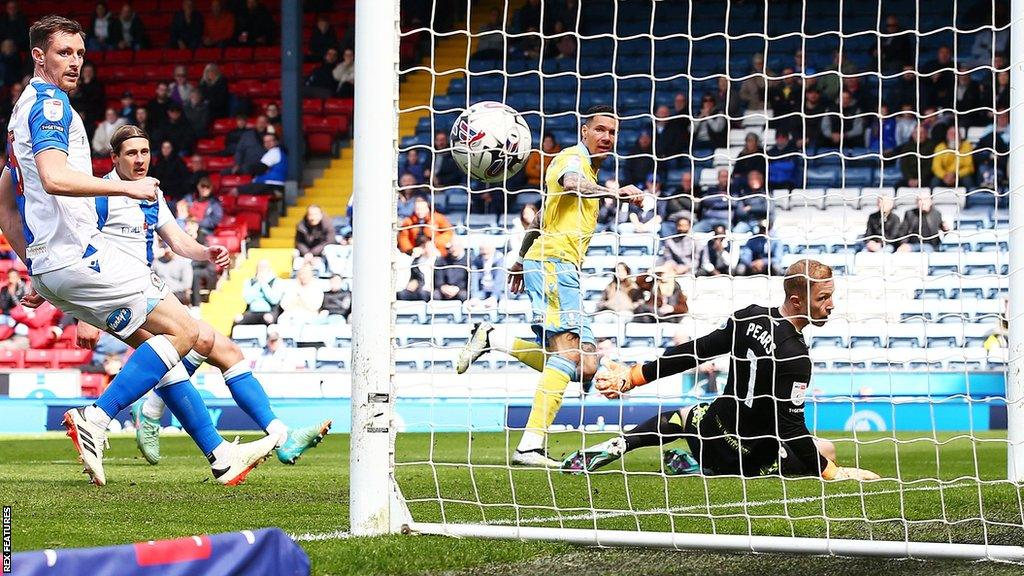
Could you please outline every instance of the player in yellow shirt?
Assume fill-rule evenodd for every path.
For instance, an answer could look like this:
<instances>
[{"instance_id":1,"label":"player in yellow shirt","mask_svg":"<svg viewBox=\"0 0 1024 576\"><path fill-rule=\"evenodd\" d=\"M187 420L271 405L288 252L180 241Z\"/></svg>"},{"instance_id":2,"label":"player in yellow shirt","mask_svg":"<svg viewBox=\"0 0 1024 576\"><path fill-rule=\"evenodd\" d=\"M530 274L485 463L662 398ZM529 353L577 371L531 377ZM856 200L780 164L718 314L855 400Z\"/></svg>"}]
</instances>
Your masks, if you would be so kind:
<instances>
[{"instance_id":1,"label":"player in yellow shirt","mask_svg":"<svg viewBox=\"0 0 1024 576\"><path fill-rule=\"evenodd\" d=\"M538 341L515 339L506 346L489 341L493 326L485 322L478 325L459 359L457 371L463 374L473 361L489 349L502 350L542 373L525 431L510 461L515 465L558 468L561 463L548 457L545 448L546 433L561 405L564 392L570 381L589 382L597 370L598 359L588 316L583 312L580 270L592 236L595 232L601 198L608 197L639 203L643 193L636 187L609 188L598 184L598 169L615 145L618 122L610 106L594 106L586 111L579 144L563 150L554 158L545 174L544 207L525 236L518 257L508 270L510 290L516 294L526 290L533 307L533 328Z\"/></svg>"}]
</instances>

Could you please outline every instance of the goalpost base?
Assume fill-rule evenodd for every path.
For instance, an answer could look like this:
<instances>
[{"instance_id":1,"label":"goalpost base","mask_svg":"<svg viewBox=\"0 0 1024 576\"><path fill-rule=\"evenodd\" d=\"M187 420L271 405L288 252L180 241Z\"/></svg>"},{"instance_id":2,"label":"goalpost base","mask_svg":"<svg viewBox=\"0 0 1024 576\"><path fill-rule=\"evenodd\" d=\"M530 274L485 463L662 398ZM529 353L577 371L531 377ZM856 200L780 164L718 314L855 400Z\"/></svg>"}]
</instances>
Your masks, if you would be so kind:
<instances>
[{"instance_id":1,"label":"goalpost base","mask_svg":"<svg viewBox=\"0 0 1024 576\"><path fill-rule=\"evenodd\" d=\"M651 532L543 527L528 527L427 523L414 523L409 526L410 533L479 538L561 542L586 546L615 547L647 547L710 552L734 552L847 556L864 556L896 558L982 560L1024 562L1024 547L993 545L816 538Z\"/></svg>"}]
</instances>

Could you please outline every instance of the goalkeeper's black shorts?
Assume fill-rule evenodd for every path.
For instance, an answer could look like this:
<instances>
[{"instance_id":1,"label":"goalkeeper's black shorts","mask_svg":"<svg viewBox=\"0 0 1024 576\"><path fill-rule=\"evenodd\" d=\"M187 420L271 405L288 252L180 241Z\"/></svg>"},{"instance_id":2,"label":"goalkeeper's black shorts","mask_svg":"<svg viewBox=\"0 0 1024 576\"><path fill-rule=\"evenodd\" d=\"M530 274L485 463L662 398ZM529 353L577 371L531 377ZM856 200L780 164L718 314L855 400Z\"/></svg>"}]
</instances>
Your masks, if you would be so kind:
<instances>
[{"instance_id":1,"label":"goalkeeper's black shorts","mask_svg":"<svg viewBox=\"0 0 1024 576\"><path fill-rule=\"evenodd\" d=\"M770 438L746 439L741 441L736 434L727 432L721 421L714 414L708 415L709 403L700 403L691 409L684 424L684 434L691 453L700 465L705 475L728 475L757 476L781 474L785 476L818 476L818 471L809 469L796 458L789 457L791 452L784 442Z\"/></svg>"}]
</instances>

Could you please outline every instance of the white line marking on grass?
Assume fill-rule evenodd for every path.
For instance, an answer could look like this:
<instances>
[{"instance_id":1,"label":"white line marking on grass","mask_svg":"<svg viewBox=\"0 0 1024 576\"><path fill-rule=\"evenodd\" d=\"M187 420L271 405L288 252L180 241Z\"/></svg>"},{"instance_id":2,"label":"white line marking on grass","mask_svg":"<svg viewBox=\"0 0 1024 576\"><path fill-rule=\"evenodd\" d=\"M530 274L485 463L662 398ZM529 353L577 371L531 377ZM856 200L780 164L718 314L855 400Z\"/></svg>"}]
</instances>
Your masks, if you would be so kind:
<instances>
[{"instance_id":1,"label":"white line marking on grass","mask_svg":"<svg viewBox=\"0 0 1024 576\"><path fill-rule=\"evenodd\" d=\"M611 511L596 513L527 518L495 520L481 523L487 525L507 525L578 521L583 520L598 520L629 516L646 516L673 513L680 513L727 508L758 507L785 504L796 504L835 499L865 497L913 492L936 491L974 486L977 484L959 483L945 486L931 486L863 492L849 492L819 496L809 496L786 499L778 499L758 501L741 501L721 503L680 506L667 509L663 508L655 509Z\"/></svg>"},{"instance_id":2,"label":"white line marking on grass","mask_svg":"<svg viewBox=\"0 0 1024 576\"><path fill-rule=\"evenodd\" d=\"M331 532L319 533L291 534L289 535L293 541L300 542L307 542L346 539L352 535L348 532L343 530L336 530Z\"/></svg>"}]
</instances>

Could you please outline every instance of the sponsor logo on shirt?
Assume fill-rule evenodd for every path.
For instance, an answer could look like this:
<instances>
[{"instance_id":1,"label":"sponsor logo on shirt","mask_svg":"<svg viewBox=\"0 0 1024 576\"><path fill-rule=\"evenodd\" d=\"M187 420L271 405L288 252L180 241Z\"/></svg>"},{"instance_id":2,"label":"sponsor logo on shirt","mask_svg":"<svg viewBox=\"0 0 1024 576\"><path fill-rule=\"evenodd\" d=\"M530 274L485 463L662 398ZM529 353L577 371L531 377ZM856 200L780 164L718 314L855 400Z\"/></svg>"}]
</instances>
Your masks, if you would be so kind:
<instances>
[{"instance_id":1,"label":"sponsor logo on shirt","mask_svg":"<svg viewBox=\"0 0 1024 576\"><path fill-rule=\"evenodd\" d=\"M131 309L123 307L116 310L109 315L106 322L108 327L112 330L116 332L120 331L127 327L132 317Z\"/></svg>"},{"instance_id":2,"label":"sponsor logo on shirt","mask_svg":"<svg viewBox=\"0 0 1024 576\"><path fill-rule=\"evenodd\" d=\"M57 121L62 119L64 115L64 106L62 101L55 98L44 100L43 105L43 116L48 120L53 121Z\"/></svg>"},{"instance_id":3,"label":"sponsor logo on shirt","mask_svg":"<svg viewBox=\"0 0 1024 576\"><path fill-rule=\"evenodd\" d=\"M794 382L791 395L791 400L793 404L799 406L804 405L808 383L798 382Z\"/></svg>"}]
</instances>

